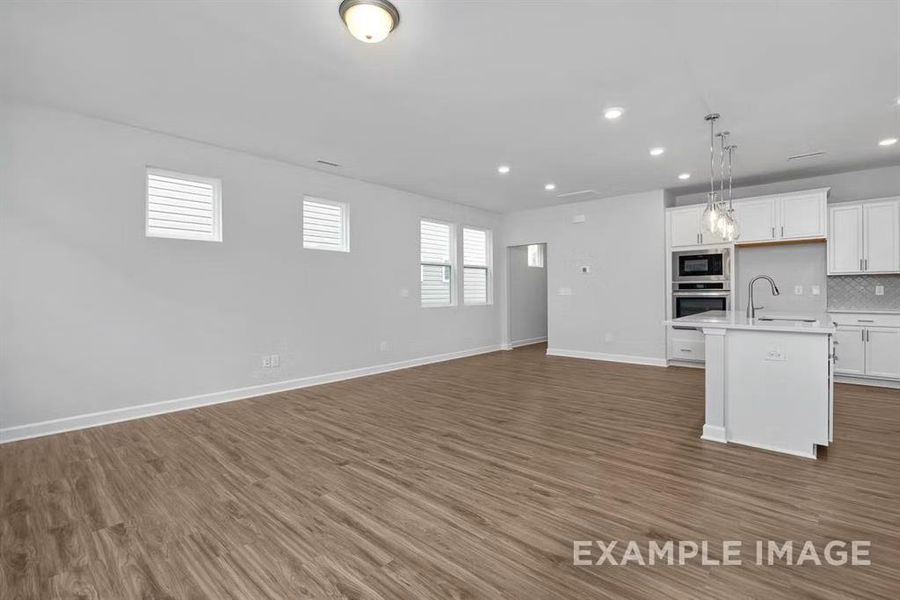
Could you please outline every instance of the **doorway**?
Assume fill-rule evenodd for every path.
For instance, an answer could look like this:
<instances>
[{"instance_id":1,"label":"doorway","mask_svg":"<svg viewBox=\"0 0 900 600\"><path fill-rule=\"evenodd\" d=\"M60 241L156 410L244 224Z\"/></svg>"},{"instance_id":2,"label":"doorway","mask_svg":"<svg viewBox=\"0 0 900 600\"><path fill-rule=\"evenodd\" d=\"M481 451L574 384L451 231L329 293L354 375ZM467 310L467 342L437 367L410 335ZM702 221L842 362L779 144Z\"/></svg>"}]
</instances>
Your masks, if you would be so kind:
<instances>
[{"instance_id":1,"label":"doorway","mask_svg":"<svg viewBox=\"0 0 900 600\"><path fill-rule=\"evenodd\" d=\"M509 299L509 338L511 347L546 342L548 334L547 289L547 245L543 243L508 247Z\"/></svg>"}]
</instances>

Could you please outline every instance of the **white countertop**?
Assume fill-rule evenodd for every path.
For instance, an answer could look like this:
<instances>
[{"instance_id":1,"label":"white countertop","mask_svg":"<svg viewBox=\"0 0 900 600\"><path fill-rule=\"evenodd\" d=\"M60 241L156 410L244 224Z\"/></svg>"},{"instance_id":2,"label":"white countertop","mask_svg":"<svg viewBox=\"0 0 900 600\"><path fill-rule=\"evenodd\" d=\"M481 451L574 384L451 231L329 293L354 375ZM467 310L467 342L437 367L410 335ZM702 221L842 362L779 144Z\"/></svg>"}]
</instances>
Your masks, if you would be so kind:
<instances>
[{"instance_id":1,"label":"white countertop","mask_svg":"<svg viewBox=\"0 0 900 600\"><path fill-rule=\"evenodd\" d=\"M827 334L834 333L835 328L825 314L807 314L785 313L761 311L757 313L757 318L752 320L747 318L744 311L710 311L670 320L665 324L684 327L734 329L767 331ZM782 320L770 321L761 320L760 317L766 317L784 319L816 319L812 322Z\"/></svg>"}]
</instances>

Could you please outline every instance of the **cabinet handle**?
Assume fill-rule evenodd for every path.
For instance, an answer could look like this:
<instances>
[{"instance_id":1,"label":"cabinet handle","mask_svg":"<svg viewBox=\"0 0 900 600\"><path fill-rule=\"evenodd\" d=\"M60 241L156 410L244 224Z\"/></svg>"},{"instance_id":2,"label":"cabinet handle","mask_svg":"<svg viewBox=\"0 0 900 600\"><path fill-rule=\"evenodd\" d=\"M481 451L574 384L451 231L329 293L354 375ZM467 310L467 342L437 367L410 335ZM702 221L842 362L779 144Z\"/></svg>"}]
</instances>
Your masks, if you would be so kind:
<instances>
[{"instance_id":1,"label":"cabinet handle","mask_svg":"<svg viewBox=\"0 0 900 600\"><path fill-rule=\"evenodd\" d=\"M861 329L861 341L865 342L865 329Z\"/></svg>"},{"instance_id":2,"label":"cabinet handle","mask_svg":"<svg viewBox=\"0 0 900 600\"><path fill-rule=\"evenodd\" d=\"M864 323L875 323L875 320L871 319L857 319L857 322Z\"/></svg>"},{"instance_id":3,"label":"cabinet handle","mask_svg":"<svg viewBox=\"0 0 900 600\"><path fill-rule=\"evenodd\" d=\"M775 228L774 225L771 229L771 236L773 240L775 237Z\"/></svg>"},{"instance_id":4,"label":"cabinet handle","mask_svg":"<svg viewBox=\"0 0 900 600\"><path fill-rule=\"evenodd\" d=\"M863 268L863 259L859 259L859 270L861 271L865 270Z\"/></svg>"},{"instance_id":5,"label":"cabinet handle","mask_svg":"<svg viewBox=\"0 0 900 600\"><path fill-rule=\"evenodd\" d=\"M699 234L700 240L701 245L703 242L703 234L702 232Z\"/></svg>"},{"instance_id":6,"label":"cabinet handle","mask_svg":"<svg viewBox=\"0 0 900 600\"><path fill-rule=\"evenodd\" d=\"M780 228L781 237L784 237L784 227L783 224Z\"/></svg>"},{"instance_id":7,"label":"cabinet handle","mask_svg":"<svg viewBox=\"0 0 900 600\"><path fill-rule=\"evenodd\" d=\"M868 270L868 258L864 259L864 270Z\"/></svg>"}]
</instances>

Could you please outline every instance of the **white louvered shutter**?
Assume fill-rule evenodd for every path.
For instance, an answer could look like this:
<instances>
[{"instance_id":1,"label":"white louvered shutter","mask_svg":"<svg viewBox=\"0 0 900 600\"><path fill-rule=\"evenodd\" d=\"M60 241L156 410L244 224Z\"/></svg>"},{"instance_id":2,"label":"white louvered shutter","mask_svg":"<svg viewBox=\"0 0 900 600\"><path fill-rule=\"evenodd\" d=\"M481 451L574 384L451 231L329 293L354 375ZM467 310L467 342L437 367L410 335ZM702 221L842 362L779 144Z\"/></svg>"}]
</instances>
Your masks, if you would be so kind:
<instances>
[{"instance_id":1,"label":"white louvered shutter","mask_svg":"<svg viewBox=\"0 0 900 600\"><path fill-rule=\"evenodd\" d=\"M420 258L421 280L421 306L448 306L452 304L452 230L450 224L423 220L420 223Z\"/></svg>"},{"instance_id":2,"label":"white louvered shutter","mask_svg":"<svg viewBox=\"0 0 900 600\"><path fill-rule=\"evenodd\" d=\"M194 176L151 168L147 170L146 188L147 192L146 233L147 237L158 237L213 241L221 241L221 180Z\"/></svg>"},{"instance_id":3,"label":"white louvered shutter","mask_svg":"<svg viewBox=\"0 0 900 600\"><path fill-rule=\"evenodd\" d=\"M468 305L475 304L488 304L489 263L488 232L483 230L463 228L463 289L464 303Z\"/></svg>"},{"instance_id":4,"label":"white louvered shutter","mask_svg":"<svg viewBox=\"0 0 900 600\"><path fill-rule=\"evenodd\" d=\"M309 197L305 197L303 201L303 248L348 252L349 246L347 204Z\"/></svg>"}]
</instances>

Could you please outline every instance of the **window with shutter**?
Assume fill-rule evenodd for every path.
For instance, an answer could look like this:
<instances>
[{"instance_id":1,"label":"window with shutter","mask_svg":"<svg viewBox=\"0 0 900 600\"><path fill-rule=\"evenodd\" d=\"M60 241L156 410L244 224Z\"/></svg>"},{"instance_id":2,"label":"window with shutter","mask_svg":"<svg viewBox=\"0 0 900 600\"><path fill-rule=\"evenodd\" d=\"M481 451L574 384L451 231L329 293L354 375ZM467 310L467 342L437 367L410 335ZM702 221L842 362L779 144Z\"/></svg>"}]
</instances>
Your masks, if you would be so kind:
<instances>
[{"instance_id":1,"label":"window with shutter","mask_svg":"<svg viewBox=\"0 0 900 600\"><path fill-rule=\"evenodd\" d=\"M304 248L313 249L349 252L348 209L346 204L312 197L305 197L303 201L302 221L303 243Z\"/></svg>"},{"instance_id":2,"label":"window with shutter","mask_svg":"<svg viewBox=\"0 0 900 600\"><path fill-rule=\"evenodd\" d=\"M222 241L221 194L221 181L216 179L200 177L152 168L148 168L146 183L146 236L151 237L178 238L191 240Z\"/></svg>"},{"instance_id":3,"label":"window with shutter","mask_svg":"<svg viewBox=\"0 0 900 600\"><path fill-rule=\"evenodd\" d=\"M544 267L544 247L540 244L532 244L527 247L527 264L529 267L542 268Z\"/></svg>"},{"instance_id":4,"label":"window with shutter","mask_svg":"<svg viewBox=\"0 0 900 600\"><path fill-rule=\"evenodd\" d=\"M453 265L454 261L453 242L453 226L447 223L425 220L420 221L420 262L421 284L421 306L426 307L451 306L453 302Z\"/></svg>"},{"instance_id":5,"label":"window with shutter","mask_svg":"<svg viewBox=\"0 0 900 600\"><path fill-rule=\"evenodd\" d=\"M489 232L484 230L468 228L463 228L463 289L464 305L489 304L490 259Z\"/></svg>"}]
</instances>

